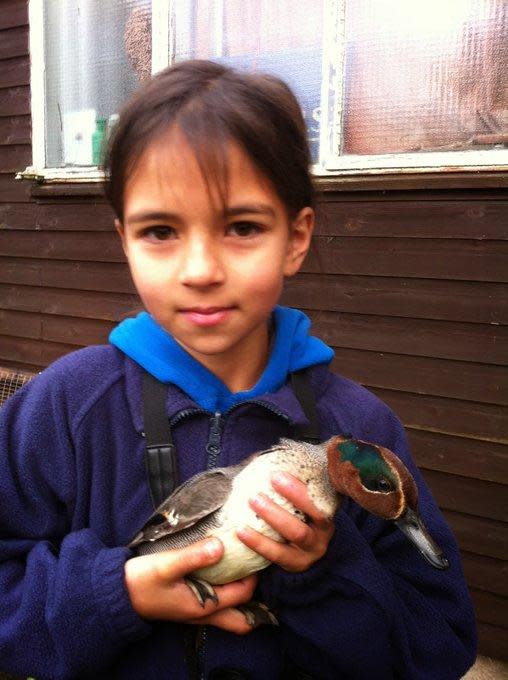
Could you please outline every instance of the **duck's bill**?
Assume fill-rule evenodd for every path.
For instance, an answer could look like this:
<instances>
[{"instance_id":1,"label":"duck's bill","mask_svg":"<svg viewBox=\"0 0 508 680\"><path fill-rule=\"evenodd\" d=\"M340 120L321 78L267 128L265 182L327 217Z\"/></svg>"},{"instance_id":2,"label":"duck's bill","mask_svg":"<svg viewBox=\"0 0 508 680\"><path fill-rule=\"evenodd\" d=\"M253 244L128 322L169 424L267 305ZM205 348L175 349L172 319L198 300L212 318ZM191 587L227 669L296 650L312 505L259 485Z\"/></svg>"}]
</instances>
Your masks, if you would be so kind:
<instances>
[{"instance_id":1,"label":"duck's bill","mask_svg":"<svg viewBox=\"0 0 508 680\"><path fill-rule=\"evenodd\" d=\"M417 548L426 560L434 567L440 569L444 569L448 568L449 564L441 549L431 537L420 518L413 510L407 508L403 515L394 522L398 527Z\"/></svg>"}]
</instances>

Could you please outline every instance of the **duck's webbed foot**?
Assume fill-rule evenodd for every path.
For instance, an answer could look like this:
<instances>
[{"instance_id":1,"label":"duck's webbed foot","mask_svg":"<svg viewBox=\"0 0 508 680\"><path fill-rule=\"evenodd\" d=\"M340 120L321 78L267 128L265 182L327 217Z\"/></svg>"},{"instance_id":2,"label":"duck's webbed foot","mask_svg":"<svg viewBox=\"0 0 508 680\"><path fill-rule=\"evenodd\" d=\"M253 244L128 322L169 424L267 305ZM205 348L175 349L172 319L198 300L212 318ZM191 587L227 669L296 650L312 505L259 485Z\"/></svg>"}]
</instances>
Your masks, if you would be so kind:
<instances>
[{"instance_id":1,"label":"duck's webbed foot","mask_svg":"<svg viewBox=\"0 0 508 680\"><path fill-rule=\"evenodd\" d=\"M265 604L253 600L244 605L239 605L236 607L245 617L250 627L255 628L261 625L279 625L276 617ZM188 577L184 579L187 585L194 594L200 605L204 608L206 601L210 600L217 605L219 601L217 595L212 585L207 581L193 577Z\"/></svg>"},{"instance_id":2,"label":"duck's webbed foot","mask_svg":"<svg viewBox=\"0 0 508 680\"><path fill-rule=\"evenodd\" d=\"M206 601L211 600L214 604L218 604L219 601L213 586L205 580L188 577L184 579L184 580L196 597L200 605L204 608Z\"/></svg>"},{"instance_id":3,"label":"duck's webbed foot","mask_svg":"<svg viewBox=\"0 0 508 680\"><path fill-rule=\"evenodd\" d=\"M261 625L279 625L276 617L265 604L255 601L251 601L246 604L237 606L236 608L243 613L249 625L253 628L255 628Z\"/></svg>"}]
</instances>

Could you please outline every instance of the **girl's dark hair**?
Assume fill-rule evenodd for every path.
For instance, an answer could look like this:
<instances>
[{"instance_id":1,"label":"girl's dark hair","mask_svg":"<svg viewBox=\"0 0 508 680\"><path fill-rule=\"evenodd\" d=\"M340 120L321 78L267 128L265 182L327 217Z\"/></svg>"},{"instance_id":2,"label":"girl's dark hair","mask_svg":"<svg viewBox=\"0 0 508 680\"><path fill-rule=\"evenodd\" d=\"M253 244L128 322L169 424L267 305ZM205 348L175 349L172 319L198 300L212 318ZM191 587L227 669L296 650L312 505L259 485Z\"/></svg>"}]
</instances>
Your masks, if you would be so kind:
<instances>
[{"instance_id":1,"label":"girl's dark hair","mask_svg":"<svg viewBox=\"0 0 508 680\"><path fill-rule=\"evenodd\" d=\"M270 75L239 72L214 62L202 60L192 60L179 63L158 73L129 100L121 112L106 149L105 168L106 176L105 193L118 218L123 222L123 202L126 180L147 146L176 126L182 132L195 154L209 186L211 176L224 187L227 182L226 147L231 140L240 143L254 164L270 182L286 208L289 218L293 217L304 207L314 205L314 192L309 170L311 161L305 125L299 104L288 86L281 80Z\"/></svg>"}]
</instances>

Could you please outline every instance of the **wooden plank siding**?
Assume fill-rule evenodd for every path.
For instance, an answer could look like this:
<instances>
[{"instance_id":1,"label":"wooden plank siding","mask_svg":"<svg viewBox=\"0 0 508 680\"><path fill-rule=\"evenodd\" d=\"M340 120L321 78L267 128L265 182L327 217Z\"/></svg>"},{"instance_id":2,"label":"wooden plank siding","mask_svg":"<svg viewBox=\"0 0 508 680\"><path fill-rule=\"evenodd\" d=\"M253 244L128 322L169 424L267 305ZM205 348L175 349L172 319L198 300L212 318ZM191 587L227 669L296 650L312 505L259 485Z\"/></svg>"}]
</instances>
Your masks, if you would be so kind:
<instances>
[{"instance_id":1,"label":"wooden plank siding","mask_svg":"<svg viewBox=\"0 0 508 680\"><path fill-rule=\"evenodd\" d=\"M300 275L287 283L283 302L302 308L313 318L315 332L336 349L335 369L372 390L396 410L406 427L414 455L458 539L478 619L482 652L508 659L508 545L506 491L508 476L506 435L508 308L508 200L505 177L501 188L452 188L402 189L395 181L389 190L334 190L330 179L319 197L319 217L312 251ZM27 12L24 0L3 0L0 18L0 366L25 371L38 371L58 357L81 346L105 341L116 321L139 306L112 223L113 215L100 195L84 188L81 195L56 196L53 189L15 181L13 173L30 163L30 105Z\"/></svg>"},{"instance_id":2,"label":"wooden plank siding","mask_svg":"<svg viewBox=\"0 0 508 680\"><path fill-rule=\"evenodd\" d=\"M508 547L506 488L508 481L507 419L508 377L507 278L508 201L506 193L491 194L486 201L482 191L459 190L441 195L439 191L369 194L329 192L321 199L314 248L300 276L287 285L285 300L306 310L313 319L316 332L337 350L334 365L341 373L364 384L394 408L404 422L415 458L457 537L462 550L464 566L479 624L481 651L507 659L508 621L508 594L506 586Z\"/></svg>"}]
</instances>

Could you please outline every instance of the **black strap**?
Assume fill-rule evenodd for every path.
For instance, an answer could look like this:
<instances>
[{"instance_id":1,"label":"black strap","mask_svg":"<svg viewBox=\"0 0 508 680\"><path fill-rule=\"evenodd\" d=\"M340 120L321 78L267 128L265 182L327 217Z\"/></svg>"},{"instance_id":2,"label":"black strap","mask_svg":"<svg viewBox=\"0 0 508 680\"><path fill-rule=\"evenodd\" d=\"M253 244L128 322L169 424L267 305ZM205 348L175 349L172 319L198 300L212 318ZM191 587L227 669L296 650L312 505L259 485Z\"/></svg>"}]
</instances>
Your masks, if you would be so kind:
<instances>
[{"instance_id":1,"label":"black strap","mask_svg":"<svg viewBox=\"0 0 508 680\"><path fill-rule=\"evenodd\" d=\"M309 422L308 426L303 426L298 428L295 434L296 439L310 443L317 444L321 443L318 415L317 414L314 391L311 385L309 375L305 368L301 370L291 373L291 381L294 392Z\"/></svg>"},{"instance_id":2,"label":"black strap","mask_svg":"<svg viewBox=\"0 0 508 680\"><path fill-rule=\"evenodd\" d=\"M163 500L175 489L178 483L178 476L176 454L169 425L166 408L167 386L148 373L144 371L143 384L143 400L145 443L145 460L151 495L154 507L158 507Z\"/></svg>"}]
</instances>

